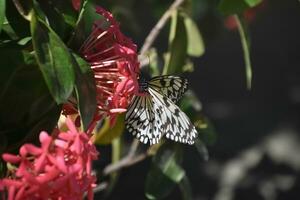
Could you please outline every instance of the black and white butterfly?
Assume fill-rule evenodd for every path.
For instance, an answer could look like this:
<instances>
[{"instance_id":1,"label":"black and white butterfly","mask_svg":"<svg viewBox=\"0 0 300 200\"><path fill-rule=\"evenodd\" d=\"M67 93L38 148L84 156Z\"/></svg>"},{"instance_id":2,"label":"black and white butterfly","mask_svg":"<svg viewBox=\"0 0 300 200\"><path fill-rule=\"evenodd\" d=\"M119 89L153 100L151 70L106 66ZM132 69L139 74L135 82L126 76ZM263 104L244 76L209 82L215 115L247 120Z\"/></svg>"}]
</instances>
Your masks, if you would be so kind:
<instances>
[{"instance_id":1,"label":"black and white butterfly","mask_svg":"<svg viewBox=\"0 0 300 200\"><path fill-rule=\"evenodd\" d=\"M165 75L167 76L158 76L147 81L141 80L139 86L141 95L134 96L131 103L128 108L125 121L127 130L139 139L143 143L150 143L150 145L157 144L164 134L168 139L183 143L192 144L197 136L197 131L187 116L175 103L180 99L187 89L188 81L183 78L175 76Z\"/></svg>"}]
</instances>

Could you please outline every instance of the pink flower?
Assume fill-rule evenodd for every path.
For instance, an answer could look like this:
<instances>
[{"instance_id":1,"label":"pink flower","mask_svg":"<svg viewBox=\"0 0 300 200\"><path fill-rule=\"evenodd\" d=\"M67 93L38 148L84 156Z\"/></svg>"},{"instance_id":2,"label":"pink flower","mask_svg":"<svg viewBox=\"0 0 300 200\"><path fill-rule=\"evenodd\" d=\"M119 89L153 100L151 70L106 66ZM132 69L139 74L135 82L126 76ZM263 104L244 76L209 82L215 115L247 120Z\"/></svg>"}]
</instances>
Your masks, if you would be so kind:
<instances>
[{"instance_id":1,"label":"pink flower","mask_svg":"<svg viewBox=\"0 0 300 200\"><path fill-rule=\"evenodd\" d=\"M137 48L135 44L120 31L119 25L112 16L113 15L100 7L96 7L96 12L104 17L104 18L95 22L91 33L81 47L79 52L84 59L89 63L93 71L96 85L97 95L96 94L98 111L94 121L106 116L110 116L112 124L116 116L119 113L125 112L128 105L134 93L138 92L138 82L137 77L139 73L139 64L137 56Z\"/></svg>"},{"instance_id":2,"label":"pink flower","mask_svg":"<svg viewBox=\"0 0 300 200\"><path fill-rule=\"evenodd\" d=\"M19 155L3 154L2 157L5 161L18 166L17 168L10 172L10 176L1 180L0 181L0 191L6 189L8 198L8 200L15 200L22 199L26 200L37 199L83 199L84 193L88 192L88 199L93 199L93 194L92 190L95 185L96 178L92 175L91 170L92 161L97 159L98 153L95 147L90 140L87 134L82 132L78 132L73 122L68 118L66 122L69 130L66 132L58 132L56 139L50 136L45 132L41 132L39 138L42 147L38 147L31 144L24 144L19 151Z\"/></svg>"}]
</instances>

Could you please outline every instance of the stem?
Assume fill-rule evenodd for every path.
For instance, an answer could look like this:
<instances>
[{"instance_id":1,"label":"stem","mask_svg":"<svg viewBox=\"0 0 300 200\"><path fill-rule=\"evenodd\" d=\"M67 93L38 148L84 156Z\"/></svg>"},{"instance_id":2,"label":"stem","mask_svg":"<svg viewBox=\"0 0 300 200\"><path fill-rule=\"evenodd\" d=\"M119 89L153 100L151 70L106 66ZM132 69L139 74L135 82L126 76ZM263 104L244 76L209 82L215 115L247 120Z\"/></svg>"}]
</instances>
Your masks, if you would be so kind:
<instances>
[{"instance_id":1,"label":"stem","mask_svg":"<svg viewBox=\"0 0 300 200\"><path fill-rule=\"evenodd\" d=\"M140 52L141 55L145 54L145 52L147 52L152 45L155 40L160 32L162 28L163 28L167 21L170 17L173 10L178 8L184 1L185 0L175 0L171 6L169 8L163 15L157 23L152 29L149 34L146 38L144 44L141 49Z\"/></svg>"},{"instance_id":2,"label":"stem","mask_svg":"<svg viewBox=\"0 0 300 200\"><path fill-rule=\"evenodd\" d=\"M244 55L245 66L246 70L246 79L247 89L249 90L251 89L252 81L252 69L250 55L249 41L247 38L247 36L244 28L242 24L239 16L238 15L234 15L235 19L237 23L238 29L240 36L242 46Z\"/></svg>"}]
</instances>

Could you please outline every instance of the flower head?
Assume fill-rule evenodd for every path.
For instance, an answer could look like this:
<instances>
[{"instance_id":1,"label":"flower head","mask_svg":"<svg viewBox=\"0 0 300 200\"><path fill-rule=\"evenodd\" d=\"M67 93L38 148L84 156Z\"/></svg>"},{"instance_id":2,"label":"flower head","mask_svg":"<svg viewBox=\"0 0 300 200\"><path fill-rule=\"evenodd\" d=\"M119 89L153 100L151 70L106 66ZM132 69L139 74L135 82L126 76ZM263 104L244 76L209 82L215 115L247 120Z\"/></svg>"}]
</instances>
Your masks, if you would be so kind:
<instances>
[{"instance_id":1,"label":"flower head","mask_svg":"<svg viewBox=\"0 0 300 200\"><path fill-rule=\"evenodd\" d=\"M98 111L97 115L98 119L104 116L110 116L113 120L117 113L125 112L133 94L138 91L138 82L137 77L139 73L139 64L137 56L137 49L135 44L120 31L119 25L115 20L111 14L100 7L96 7L96 12L104 18L95 22L91 33L81 47L79 52L84 59L89 63L94 74L96 89L96 94Z\"/></svg>"},{"instance_id":2,"label":"flower head","mask_svg":"<svg viewBox=\"0 0 300 200\"><path fill-rule=\"evenodd\" d=\"M45 132L41 132L39 138L42 147L38 147L31 144L24 144L19 151L19 155L3 154L2 157L5 161L18 166L18 167L10 171L10 177L0 180L0 190L7 190L8 199L23 199L27 200L32 199L82 199L85 192L88 192L89 199L93 198L92 188L94 187L96 179L91 173L91 165L93 160L97 159L98 153L95 147L90 140L87 134L78 132L70 119L67 119L66 123L69 130L66 132L58 132L56 138L51 137Z\"/></svg>"}]
</instances>

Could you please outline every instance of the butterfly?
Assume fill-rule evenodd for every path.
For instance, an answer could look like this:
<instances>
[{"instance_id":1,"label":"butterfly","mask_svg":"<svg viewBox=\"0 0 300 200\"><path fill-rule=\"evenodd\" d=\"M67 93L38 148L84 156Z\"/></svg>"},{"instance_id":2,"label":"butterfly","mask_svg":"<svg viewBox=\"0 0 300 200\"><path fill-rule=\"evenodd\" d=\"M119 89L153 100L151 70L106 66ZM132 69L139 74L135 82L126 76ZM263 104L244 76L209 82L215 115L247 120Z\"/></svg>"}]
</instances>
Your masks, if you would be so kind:
<instances>
[{"instance_id":1,"label":"butterfly","mask_svg":"<svg viewBox=\"0 0 300 200\"><path fill-rule=\"evenodd\" d=\"M164 76L160 76L154 77L148 81L140 80L139 86L140 94L134 96L127 110L125 122L127 130L139 139L143 143L147 144L148 142L152 145L158 143L163 135L167 138L177 142L192 144L197 136L197 132L194 126L185 113L175 104L184 94L188 87L188 83L186 79L176 76L166 75Z\"/></svg>"}]
</instances>

